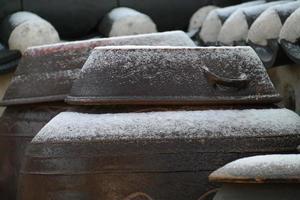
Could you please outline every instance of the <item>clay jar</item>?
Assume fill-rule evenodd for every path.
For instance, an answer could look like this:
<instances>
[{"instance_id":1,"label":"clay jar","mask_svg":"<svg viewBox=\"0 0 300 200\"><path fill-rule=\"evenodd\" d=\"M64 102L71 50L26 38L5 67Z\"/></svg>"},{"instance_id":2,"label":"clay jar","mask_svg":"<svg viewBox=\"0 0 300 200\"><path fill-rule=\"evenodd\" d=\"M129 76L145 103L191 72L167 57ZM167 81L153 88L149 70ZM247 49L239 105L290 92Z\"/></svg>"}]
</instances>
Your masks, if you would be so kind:
<instances>
[{"instance_id":1,"label":"clay jar","mask_svg":"<svg viewBox=\"0 0 300 200\"><path fill-rule=\"evenodd\" d=\"M295 151L300 139L300 119L298 115L285 109L279 109L274 106L280 99L265 71L264 67L253 50L247 47L210 48L188 47L139 47L125 46L123 47L98 47L93 51L80 72L79 78L74 82L70 93L67 98L67 102L81 107L70 112L64 112L56 116L40 131L29 145L21 171L19 193L19 199L25 200L70 198L83 199L129 199L136 196L148 199L197 199L216 186L207 182L207 177L211 172L229 162L242 157L272 152L283 153ZM119 106L133 109L125 113L110 112L105 114L100 109ZM153 110L153 106L164 108L177 107L173 110L163 111ZM143 106L149 110L135 110L136 106Z\"/></svg>"}]
</instances>

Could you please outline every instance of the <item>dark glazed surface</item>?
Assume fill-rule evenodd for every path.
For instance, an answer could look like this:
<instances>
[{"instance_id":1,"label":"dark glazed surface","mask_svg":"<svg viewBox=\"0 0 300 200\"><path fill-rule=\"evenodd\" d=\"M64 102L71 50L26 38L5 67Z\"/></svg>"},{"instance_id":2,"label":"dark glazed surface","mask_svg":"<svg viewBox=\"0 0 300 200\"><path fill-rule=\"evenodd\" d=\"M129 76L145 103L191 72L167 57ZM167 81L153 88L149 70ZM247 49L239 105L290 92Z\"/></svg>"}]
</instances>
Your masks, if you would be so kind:
<instances>
[{"instance_id":1,"label":"dark glazed surface","mask_svg":"<svg viewBox=\"0 0 300 200\"><path fill-rule=\"evenodd\" d=\"M252 117L257 118L259 114L253 116L247 111L191 111L109 114L85 114L65 112L60 114L47 124L32 141L26 153L26 157L22 166L19 192L21 200L37 200L49 198L58 198L67 199L71 197L90 200L103 199L110 199L123 200L132 194L143 193L155 200L195 200L216 185L208 184L208 174L227 163L242 157L262 154L295 152L300 141L299 130L300 132L299 116L289 111L280 109L276 116L276 110L270 111L275 117L264 118L263 122L259 119L252 121ZM237 122L232 123L223 112L229 112ZM285 132L281 131L276 124L282 118L281 127ZM218 112L222 119L213 121ZM208 124L212 124L218 131L210 128ZM214 112L208 116L207 112Z\"/></svg>"},{"instance_id":2,"label":"dark glazed surface","mask_svg":"<svg viewBox=\"0 0 300 200\"><path fill-rule=\"evenodd\" d=\"M31 48L26 51L18 67L12 82L5 95L3 101L4 105L20 104L55 101L60 101L64 100L65 96L69 94L73 80L78 77L80 70L87 59L90 53L95 47L99 46L134 45L159 45L182 46L195 46L192 40L182 31L174 31L170 32L140 35L136 36L118 37L80 41L78 42L70 42L44 46Z\"/></svg>"},{"instance_id":3,"label":"dark glazed surface","mask_svg":"<svg viewBox=\"0 0 300 200\"><path fill-rule=\"evenodd\" d=\"M35 144L31 146L27 155L25 164L21 173L20 191L21 200L34 200L43 199L50 196L74 197L93 200L100 199L118 199L122 200L131 194L137 192L141 192L145 193L154 199L161 200L175 199L182 200L193 200L198 198L204 193L216 185L208 183L208 176L212 171L225 164L236 159L246 156L255 155L262 153L268 153L277 151L282 152L290 152L283 149L290 145L296 147L292 144L296 139L299 143L299 138L290 138L292 143L288 143L289 138L270 138L245 139L240 142L238 138L225 140L221 139L210 139L196 140L185 144L179 141L154 141L152 145L143 145L143 140L138 144L124 144L104 145L100 143L74 144L70 143L54 144ZM223 145L228 146L233 143L237 144L238 151L245 151L242 153L236 153L229 150L222 149ZM242 146L246 143L256 147L256 149L252 149ZM274 144L281 144L285 143L286 147L280 148ZM217 148L223 150L217 153ZM269 145L268 150L264 147Z\"/></svg>"},{"instance_id":4,"label":"dark glazed surface","mask_svg":"<svg viewBox=\"0 0 300 200\"><path fill-rule=\"evenodd\" d=\"M21 163L24 157L25 151L27 145L43 126L49 121L57 114L62 111L67 109L60 105L51 105L53 106L45 105L36 105L34 106L25 106L11 107L7 108L0 119L0 188L1 200L12 200L16 199L16 194L19 171L21 166Z\"/></svg>"},{"instance_id":5,"label":"dark glazed surface","mask_svg":"<svg viewBox=\"0 0 300 200\"><path fill-rule=\"evenodd\" d=\"M211 105L234 104L253 104L274 103L280 99L264 68L258 57L252 49L247 47L226 48L170 47L134 47L126 46L124 47L110 47L96 48L91 54L84 66L79 77L74 83L67 101L73 104L90 104L94 105L111 104L189 104Z\"/></svg>"},{"instance_id":6,"label":"dark glazed surface","mask_svg":"<svg viewBox=\"0 0 300 200\"><path fill-rule=\"evenodd\" d=\"M263 184L259 185L253 184L227 184L222 187L214 198L214 200L270 200L295 200L300 198L300 195L299 184Z\"/></svg>"}]
</instances>

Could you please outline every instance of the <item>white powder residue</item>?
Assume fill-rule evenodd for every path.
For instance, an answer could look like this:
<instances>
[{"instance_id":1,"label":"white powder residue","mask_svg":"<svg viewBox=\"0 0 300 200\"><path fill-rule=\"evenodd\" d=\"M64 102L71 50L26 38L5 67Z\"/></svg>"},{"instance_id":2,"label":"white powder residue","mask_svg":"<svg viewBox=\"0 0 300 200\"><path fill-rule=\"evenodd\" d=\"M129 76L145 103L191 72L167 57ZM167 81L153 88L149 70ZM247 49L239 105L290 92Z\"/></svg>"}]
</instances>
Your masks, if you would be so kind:
<instances>
[{"instance_id":1,"label":"white powder residue","mask_svg":"<svg viewBox=\"0 0 300 200\"><path fill-rule=\"evenodd\" d=\"M200 38L206 43L211 42L216 42L220 31L222 26L222 23L216 11L217 9L210 12L203 23L202 29L201 30L199 34Z\"/></svg>"},{"instance_id":2,"label":"white powder residue","mask_svg":"<svg viewBox=\"0 0 300 200\"><path fill-rule=\"evenodd\" d=\"M31 82L33 77L34 77L35 81L39 81L44 82L42 81L56 80L60 79L60 84L67 82L64 84L69 84L70 79L73 80L77 79L79 76L80 69L72 69L70 70L64 70L56 71L45 73L31 73L30 75L26 74L17 75L13 77L13 81L15 84L19 84L21 85L25 83L29 83Z\"/></svg>"},{"instance_id":3,"label":"white powder residue","mask_svg":"<svg viewBox=\"0 0 300 200\"><path fill-rule=\"evenodd\" d=\"M202 25L208 14L213 10L217 9L218 7L211 5L207 6L202 7L196 11L193 15L190 20L188 31L191 32L189 31L197 30L202 27Z\"/></svg>"},{"instance_id":4,"label":"white powder residue","mask_svg":"<svg viewBox=\"0 0 300 200\"><path fill-rule=\"evenodd\" d=\"M147 16L145 15L141 15L143 16L130 16L120 20L114 23L109 33L110 38L111 37L129 35L135 35L148 33L152 33L157 32L156 26L154 22Z\"/></svg>"},{"instance_id":5,"label":"white powder residue","mask_svg":"<svg viewBox=\"0 0 300 200\"><path fill-rule=\"evenodd\" d=\"M180 46L196 46L193 42L187 35L187 34L182 31L166 31L168 32L153 33L125 36L114 37L97 39L93 39L78 41L67 42L48 45L44 45L32 47L28 48L24 55L29 56L36 56L43 55L49 53L48 48L51 48L51 53L61 52L80 49L86 49L97 46L118 45L128 45L133 44L140 45L138 44L145 45L168 45L173 46L171 45Z\"/></svg>"},{"instance_id":6,"label":"white powder residue","mask_svg":"<svg viewBox=\"0 0 300 200\"><path fill-rule=\"evenodd\" d=\"M133 9L125 7L119 7L117 8L116 8L110 11L108 14L113 19L119 20L120 19L125 18L129 16L136 17L141 17L139 16L144 14Z\"/></svg>"},{"instance_id":7,"label":"white powder residue","mask_svg":"<svg viewBox=\"0 0 300 200\"><path fill-rule=\"evenodd\" d=\"M247 20L243 12L243 10L239 10L235 12L225 21L225 22L221 29L218 37L218 41L224 44L229 45L233 45L233 42L238 41L246 40L248 35L248 29L249 29L248 25Z\"/></svg>"},{"instance_id":8,"label":"white powder residue","mask_svg":"<svg viewBox=\"0 0 300 200\"><path fill-rule=\"evenodd\" d=\"M41 18L37 18L37 19L28 20L17 26L12 32L9 38L8 43L10 49L15 49L20 50L23 54L27 48L30 47L37 45L48 44L56 43L60 41L60 39L58 33L55 29L50 23L45 20Z\"/></svg>"},{"instance_id":9,"label":"white powder residue","mask_svg":"<svg viewBox=\"0 0 300 200\"><path fill-rule=\"evenodd\" d=\"M225 20L234 12L238 9L251 6L261 4L266 2L264 1L250 1L252 2L248 2L232 6L230 6L223 8L216 9L211 11L208 15L203 23L202 29L201 30L199 34L199 37L206 43L212 43L217 42L218 36L220 32L222 25L223 24L221 19L219 18L223 18L223 20Z\"/></svg>"},{"instance_id":10,"label":"white powder residue","mask_svg":"<svg viewBox=\"0 0 300 200\"><path fill-rule=\"evenodd\" d=\"M114 9L107 14L107 15L101 23L98 28L99 31L110 37L119 36L129 35L133 35L158 32L157 31L156 24L154 23L150 17L144 14L130 8L123 7L119 7ZM106 26L111 25L111 28ZM106 29L111 29L109 30Z\"/></svg>"},{"instance_id":11,"label":"white powder residue","mask_svg":"<svg viewBox=\"0 0 300 200\"><path fill-rule=\"evenodd\" d=\"M101 71L109 67L111 75L106 76L121 76L126 75L128 68L136 67L130 74L135 77L134 71L137 75L140 70L144 71L148 66L153 67L158 67L163 70L163 68L169 65L169 62L174 63L181 68L185 66L188 67L199 67L206 65L204 62L205 58L209 57L211 61L215 61L224 65L230 61L235 61L235 65L233 69L239 68L242 74L244 70L248 77L256 77L258 85L263 84L272 85L266 74L266 72L261 62L252 48L248 47L196 47L162 46L131 46L116 46L96 47L91 54L81 70L81 74L84 76L89 76L89 73L102 73ZM122 65L116 64L118 56L119 59L129 59L128 63ZM77 87L82 88L81 81L78 80L72 85ZM154 66L150 64L155 60L161 63ZM184 77L184 72L180 76L182 80L189 80ZM250 63L248 67L244 66L246 63ZM224 74L226 74L226 70L224 69ZM255 69L251 67L255 65Z\"/></svg>"},{"instance_id":12,"label":"white powder residue","mask_svg":"<svg viewBox=\"0 0 300 200\"><path fill-rule=\"evenodd\" d=\"M270 89L269 92L273 90L272 85L260 60L252 48L248 47L191 47L151 46L108 46L106 47L99 47L95 48L91 55L81 70L81 74L86 77L96 72L102 74L102 70L109 68L109 72L106 72L108 77L119 76L125 76L128 72L128 68L134 68L129 75L130 75L134 78L135 75L139 75L138 71L144 71L148 68L157 68L156 71L161 72L172 63L177 63L173 65L181 68L186 67L187 72L189 68L200 68L210 64L207 62L214 62L222 64L224 76L234 70L238 69L242 73L246 73L248 77L255 77L256 81L252 83L255 84L257 88L266 88ZM193 80L190 78L186 78L185 75L190 73L183 71L179 78L183 81ZM73 88L83 88L84 84L78 80L73 84ZM125 59L126 64L120 65L118 63L117 56L119 59ZM153 61L159 62L159 64L152 65ZM260 89L261 95L265 93ZM234 67L229 63L234 62ZM148 74L153 76L153 72Z\"/></svg>"},{"instance_id":13,"label":"white powder residue","mask_svg":"<svg viewBox=\"0 0 300 200\"><path fill-rule=\"evenodd\" d=\"M290 16L285 22L281 30L279 37L280 39L278 40L284 39L293 43L295 43L300 37L300 24L299 26L300 18L300 8L298 8L294 13L290 15Z\"/></svg>"},{"instance_id":14,"label":"white powder residue","mask_svg":"<svg viewBox=\"0 0 300 200\"><path fill-rule=\"evenodd\" d=\"M228 179L250 179L274 180L278 181L279 180L291 178L300 178L300 154L292 154L290 155L270 155L256 156L244 158L235 161L228 164L211 174L210 177L217 180L218 177L224 180Z\"/></svg>"},{"instance_id":15,"label":"white powder residue","mask_svg":"<svg viewBox=\"0 0 300 200\"><path fill-rule=\"evenodd\" d=\"M233 45L233 42L246 41L248 37L249 27L253 23L249 24L248 23L246 15L247 16L251 18L252 18L256 16L256 18L267 9L273 6L280 4L286 3L286 1L277 1L273 2L270 2L256 5L247 7L243 7L234 12L224 23L217 40L224 44L229 45Z\"/></svg>"},{"instance_id":16,"label":"white powder residue","mask_svg":"<svg viewBox=\"0 0 300 200\"><path fill-rule=\"evenodd\" d=\"M267 46L267 40L270 39L277 39L279 36L280 31L282 27L281 19L280 18L276 10L271 7L261 14L252 25L249 30L248 36L248 40L256 44Z\"/></svg>"},{"instance_id":17,"label":"white powder residue","mask_svg":"<svg viewBox=\"0 0 300 200\"><path fill-rule=\"evenodd\" d=\"M176 138L187 139L193 139L209 137L267 137L289 135L296 135L300 134L300 119L298 115L293 112L286 109L264 109L262 110L251 109L247 110L217 110L195 111L179 111L161 112L139 113L111 114L85 114L73 112L64 112L58 115L49 122L37 135L33 140L34 143L52 142L101 141L112 141L129 140L133 141L141 139L172 139Z\"/></svg>"}]
</instances>

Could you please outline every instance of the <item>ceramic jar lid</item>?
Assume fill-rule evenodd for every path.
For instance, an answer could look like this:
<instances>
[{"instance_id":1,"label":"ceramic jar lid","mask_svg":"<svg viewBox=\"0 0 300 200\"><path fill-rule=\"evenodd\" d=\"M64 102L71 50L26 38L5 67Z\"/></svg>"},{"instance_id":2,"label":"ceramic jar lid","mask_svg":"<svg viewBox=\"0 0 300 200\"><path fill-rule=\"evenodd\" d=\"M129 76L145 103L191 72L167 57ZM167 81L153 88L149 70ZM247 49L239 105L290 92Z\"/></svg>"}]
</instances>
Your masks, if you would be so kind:
<instances>
[{"instance_id":1,"label":"ceramic jar lid","mask_svg":"<svg viewBox=\"0 0 300 200\"><path fill-rule=\"evenodd\" d=\"M271 155L257 156L240 159L230 163L212 173L209 177L210 181L214 182L233 183L300 183L300 154L292 154L290 155Z\"/></svg>"},{"instance_id":2,"label":"ceramic jar lid","mask_svg":"<svg viewBox=\"0 0 300 200\"><path fill-rule=\"evenodd\" d=\"M119 45L156 45L195 46L192 40L182 31L172 31L170 32L156 33L132 36L107 38L55 44L29 48L25 53L18 67L12 82L5 95L2 104L6 105L34 103L56 101L63 101L65 97L69 94L73 81L78 77L80 70L91 52L96 46Z\"/></svg>"},{"instance_id":3,"label":"ceramic jar lid","mask_svg":"<svg viewBox=\"0 0 300 200\"><path fill-rule=\"evenodd\" d=\"M94 49L80 73L79 77L74 83L71 91L66 101L72 104L86 105L141 104L147 105L151 104L170 105L211 105L262 104L278 102L280 98L269 78L264 67L255 52L249 47L178 47L122 46L114 47L99 47Z\"/></svg>"},{"instance_id":4,"label":"ceramic jar lid","mask_svg":"<svg viewBox=\"0 0 300 200\"><path fill-rule=\"evenodd\" d=\"M103 114L89 114L73 112L64 112L58 115L49 122L38 134L32 142L35 143L46 143L86 141L101 141L114 144L118 141L121 142L127 141L173 139L179 138L184 140L197 139L197 141L202 138L238 138L242 141L243 139L268 137L266 138L281 137L282 142L285 136L291 137L296 136L300 133L300 117L295 113L286 109L246 109L244 110L214 110L192 111L178 111L135 113ZM235 151L233 146L227 147L210 147L211 149L216 148L221 151L225 149L231 149ZM241 142L236 141L236 146ZM267 147L272 145L268 143ZM246 148L249 146L242 145Z\"/></svg>"}]
</instances>

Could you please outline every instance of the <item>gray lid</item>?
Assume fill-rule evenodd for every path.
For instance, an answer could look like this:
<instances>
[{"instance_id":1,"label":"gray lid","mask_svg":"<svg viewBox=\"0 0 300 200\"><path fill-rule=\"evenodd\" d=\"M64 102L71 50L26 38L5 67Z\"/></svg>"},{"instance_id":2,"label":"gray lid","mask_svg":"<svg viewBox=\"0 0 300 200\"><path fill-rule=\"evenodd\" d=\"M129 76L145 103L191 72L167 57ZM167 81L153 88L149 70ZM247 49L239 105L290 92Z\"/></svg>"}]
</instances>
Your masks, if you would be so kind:
<instances>
[{"instance_id":1,"label":"gray lid","mask_svg":"<svg viewBox=\"0 0 300 200\"><path fill-rule=\"evenodd\" d=\"M11 83L4 97L2 104L4 105L23 104L54 101L63 101L67 94L68 95L72 85L73 80L77 78L82 67L93 48L99 46L131 45L156 45L195 46L192 40L182 31L172 31L170 32L156 33L122 37L117 37L62 43L30 48L26 51L19 65Z\"/></svg>"},{"instance_id":2,"label":"gray lid","mask_svg":"<svg viewBox=\"0 0 300 200\"><path fill-rule=\"evenodd\" d=\"M234 161L215 171L209 176L210 181L214 182L237 183L300 183L300 154L292 154L290 155L267 155L250 157L241 159Z\"/></svg>"},{"instance_id":3,"label":"gray lid","mask_svg":"<svg viewBox=\"0 0 300 200\"><path fill-rule=\"evenodd\" d=\"M158 46L154 47L146 46L120 46L118 47L99 47L94 49L81 71L79 78L73 84L72 90L66 100L68 103L82 105L97 105L134 104L147 105L151 104L170 105L205 105L262 104L278 102L280 99L278 94L270 80L261 62L258 57L252 49L248 47L180 47Z\"/></svg>"}]
</instances>

